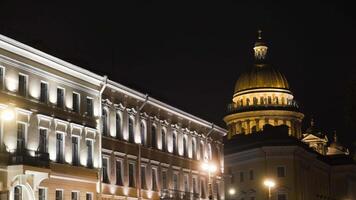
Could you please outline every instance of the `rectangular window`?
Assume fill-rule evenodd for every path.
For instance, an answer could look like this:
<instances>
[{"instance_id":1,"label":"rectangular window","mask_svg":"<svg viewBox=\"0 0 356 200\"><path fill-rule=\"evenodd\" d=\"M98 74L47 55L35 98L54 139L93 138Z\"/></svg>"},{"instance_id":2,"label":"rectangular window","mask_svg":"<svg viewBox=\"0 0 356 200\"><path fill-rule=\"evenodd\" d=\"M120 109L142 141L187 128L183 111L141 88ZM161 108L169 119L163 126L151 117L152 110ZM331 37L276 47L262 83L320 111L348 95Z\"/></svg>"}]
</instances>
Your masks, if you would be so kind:
<instances>
[{"instance_id":1,"label":"rectangular window","mask_svg":"<svg viewBox=\"0 0 356 200\"><path fill-rule=\"evenodd\" d=\"M145 166L141 166L141 188L143 189L147 189L146 178L146 167Z\"/></svg>"},{"instance_id":2,"label":"rectangular window","mask_svg":"<svg viewBox=\"0 0 356 200\"><path fill-rule=\"evenodd\" d=\"M44 82L41 82L40 85L40 101L43 103L47 103L48 99L48 84Z\"/></svg>"},{"instance_id":3,"label":"rectangular window","mask_svg":"<svg viewBox=\"0 0 356 200\"><path fill-rule=\"evenodd\" d=\"M39 133L39 144L38 151L42 153L46 153L48 152L47 143L47 129L40 128Z\"/></svg>"},{"instance_id":4,"label":"rectangular window","mask_svg":"<svg viewBox=\"0 0 356 200\"><path fill-rule=\"evenodd\" d=\"M102 161L102 179L104 180L101 180L105 183L109 183L108 172L108 158L103 158Z\"/></svg>"},{"instance_id":5,"label":"rectangular window","mask_svg":"<svg viewBox=\"0 0 356 200\"><path fill-rule=\"evenodd\" d=\"M19 75L19 80L18 91L19 95L24 96L28 95L27 94L27 76L20 74Z\"/></svg>"},{"instance_id":6,"label":"rectangular window","mask_svg":"<svg viewBox=\"0 0 356 200\"><path fill-rule=\"evenodd\" d=\"M5 69L4 67L0 67L0 89L3 89L4 83Z\"/></svg>"},{"instance_id":7,"label":"rectangular window","mask_svg":"<svg viewBox=\"0 0 356 200\"><path fill-rule=\"evenodd\" d=\"M162 171L162 189L167 189L168 185L167 187L167 171Z\"/></svg>"},{"instance_id":8,"label":"rectangular window","mask_svg":"<svg viewBox=\"0 0 356 200\"><path fill-rule=\"evenodd\" d=\"M78 93L74 93L73 91L73 107L72 105L73 112L79 113L80 103L80 95Z\"/></svg>"},{"instance_id":9,"label":"rectangular window","mask_svg":"<svg viewBox=\"0 0 356 200\"><path fill-rule=\"evenodd\" d=\"M129 187L135 187L135 175L134 170L135 172L135 167L133 163L129 163Z\"/></svg>"},{"instance_id":10,"label":"rectangular window","mask_svg":"<svg viewBox=\"0 0 356 200\"><path fill-rule=\"evenodd\" d=\"M56 136L56 154L57 162L62 163L63 163L64 159L64 155L63 150L64 146L63 135L62 133L57 133Z\"/></svg>"},{"instance_id":11,"label":"rectangular window","mask_svg":"<svg viewBox=\"0 0 356 200\"><path fill-rule=\"evenodd\" d=\"M285 167L280 167L282 166L278 167L277 168L277 176L280 177L285 177Z\"/></svg>"},{"instance_id":12,"label":"rectangular window","mask_svg":"<svg viewBox=\"0 0 356 200\"><path fill-rule=\"evenodd\" d=\"M64 107L64 89L62 88L57 88L57 107L62 108Z\"/></svg>"},{"instance_id":13,"label":"rectangular window","mask_svg":"<svg viewBox=\"0 0 356 200\"><path fill-rule=\"evenodd\" d=\"M26 127L25 127L26 125L22 123L18 123L17 126L17 152L23 152L25 149L25 137Z\"/></svg>"},{"instance_id":14,"label":"rectangular window","mask_svg":"<svg viewBox=\"0 0 356 200\"><path fill-rule=\"evenodd\" d=\"M116 185L122 186L123 184L122 168L122 161L120 160L118 161L116 161Z\"/></svg>"},{"instance_id":15,"label":"rectangular window","mask_svg":"<svg viewBox=\"0 0 356 200\"><path fill-rule=\"evenodd\" d=\"M178 174L173 174L173 188L174 190L178 190L179 189Z\"/></svg>"},{"instance_id":16,"label":"rectangular window","mask_svg":"<svg viewBox=\"0 0 356 200\"><path fill-rule=\"evenodd\" d=\"M197 178L195 177L193 177L192 182L193 189L193 193L196 194L197 192Z\"/></svg>"},{"instance_id":17,"label":"rectangular window","mask_svg":"<svg viewBox=\"0 0 356 200\"><path fill-rule=\"evenodd\" d=\"M252 180L254 179L254 172L255 171L251 170L249 172L249 179Z\"/></svg>"},{"instance_id":18,"label":"rectangular window","mask_svg":"<svg viewBox=\"0 0 356 200\"><path fill-rule=\"evenodd\" d=\"M63 190L56 190L55 195L55 200L63 200Z\"/></svg>"},{"instance_id":19,"label":"rectangular window","mask_svg":"<svg viewBox=\"0 0 356 200\"><path fill-rule=\"evenodd\" d=\"M240 182L243 182L244 180L244 173L242 172L240 172Z\"/></svg>"},{"instance_id":20,"label":"rectangular window","mask_svg":"<svg viewBox=\"0 0 356 200\"><path fill-rule=\"evenodd\" d=\"M153 168L152 171L152 189L153 191L157 191L158 187L157 189L157 169Z\"/></svg>"},{"instance_id":21,"label":"rectangular window","mask_svg":"<svg viewBox=\"0 0 356 200\"><path fill-rule=\"evenodd\" d=\"M93 141L91 140L86 140L87 148L87 167L89 168L93 168Z\"/></svg>"},{"instance_id":22,"label":"rectangular window","mask_svg":"<svg viewBox=\"0 0 356 200\"><path fill-rule=\"evenodd\" d=\"M287 200L287 195L285 194L278 194L277 199L278 200Z\"/></svg>"},{"instance_id":23,"label":"rectangular window","mask_svg":"<svg viewBox=\"0 0 356 200\"><path fill-rule=\"evenodd\" d=\"M203 180L201 180L201 186L200 184L201 188L201 192L200 193L202 198L206 198L205 189L205 181Z\"/></svg>"},{"instance_id":24,"label":"rectangular window","mask_svg":"<svg viewBox=\"0 0 356 200\"><path fill-rule=\"evenodd\" d=\"M93 99L88 97L86 99L86 108L87 116L92 117L93 115Z\"/></svg>"},{"instance_id":25,"label":"rectangular window","mask_svg":"<svg viewBox=\"0 0 356 200\"><path fill-rule=\"evenodd\" d=\"M71 196L71 200L79 200L79 192L75 191L72 191Z\"/></svg>"},{"instance_id":26,"label":"rectangular window","mask_svg":"<svg viewBox=\"0 0 356 200\"><path fill-rule=\"evenodd\" d=\"M46 200L47 198L46 189L44 188L39 188L38 193L38 199L41 200Z\"/></svg>"},{"instance_id":27,"label":"rectangular window","mask_svg":"<svg viewBox=\"0 0 356 200\"><path fill-rule=\"evenodd\" d=\"M188 174L185 174L184 177L184 190L185 192L189 192L189 178Z\"/></svg>"},{"instance_id":28,"label":"rectangular window","mask_svg":"<svg viewBox=\"0 0 356 200\"><path fill-rule=\"evenodd\" d=\"M77 137L73 136L72 139L72 164L76 166L79 165L79 137Z\"/></svg>"},{"instance_id":29,"label":"rectangular window","mask_svg":"<svg viewBox=\"0 0 356 200\"><path fill-rule=\"evenodd\" d=\"M93 200L93 194L91 193L86 193L86 200Z\"/></svg>"}]
</instances>

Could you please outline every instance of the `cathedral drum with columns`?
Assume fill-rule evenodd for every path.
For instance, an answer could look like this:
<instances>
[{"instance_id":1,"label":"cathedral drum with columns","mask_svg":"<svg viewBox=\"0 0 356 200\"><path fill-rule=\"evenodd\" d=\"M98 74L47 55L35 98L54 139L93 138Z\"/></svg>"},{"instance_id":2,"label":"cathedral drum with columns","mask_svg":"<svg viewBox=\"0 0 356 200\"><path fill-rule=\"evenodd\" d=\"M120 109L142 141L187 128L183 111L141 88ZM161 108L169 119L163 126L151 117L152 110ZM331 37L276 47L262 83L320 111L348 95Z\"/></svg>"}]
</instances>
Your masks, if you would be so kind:
<instances>
[{"instance_id":1,"label":"cathedral drum with columns","mask_svg":"<svg viewBox=\"0 0 356 200\"><path fill-rule=\"evenodd\" d=\"M229 131L228 137L230 138L235 134L247 134L262 130L264 125L269 124L274 126L279 125L287 125L289 128L289 134L298 138L302 138L301 129L301 122L304 116L303 114L298 111L298 107L285 76L267 62L267 46L263 41L260 34L254 47L255 63L249 70L240 76L236 83L232 103L228 105L229 114L224 119L228 127Z\"/></svg>"}]
</instances>

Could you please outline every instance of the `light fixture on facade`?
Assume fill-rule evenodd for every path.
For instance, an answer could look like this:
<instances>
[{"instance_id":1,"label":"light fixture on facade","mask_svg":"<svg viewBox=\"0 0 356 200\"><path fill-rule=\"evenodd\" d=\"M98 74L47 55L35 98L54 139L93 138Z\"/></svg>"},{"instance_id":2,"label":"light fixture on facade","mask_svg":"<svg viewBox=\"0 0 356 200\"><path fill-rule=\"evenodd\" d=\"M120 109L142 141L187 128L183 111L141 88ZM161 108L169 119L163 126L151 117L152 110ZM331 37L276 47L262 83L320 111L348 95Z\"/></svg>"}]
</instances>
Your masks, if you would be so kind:
<instances>
[{"instance_id":1,"label":"light fixture on facade","mask_svg":"<svg viewBox=\"0 0 356 200\"><path fill-rule=\"evenodd\" d=\"M13 110L11 109L6 109L2 111L1 115L1 119L5 121L10 121L14 119L15 118L15 114Z\"/></svg>"},{"instance_id":2,"label":"light fixture on facade","mask_svg":"<svg viewBox=\"0 0 356 200\"><path fill-rule=\"evenodd\" d=\"M232 196L236 194L236 190L234 188L230 188L228 192L230 193L228 194Z\"/></svg>"},{"instance_id":3,"label":"light fixture on facade","mask_svg":"<svg viewBox=\"0 0 356 200\"><path fill-rule=\"evenodd\" d=\"M263 183L267 188L268 186L268 196L270 200L271 198L271 188L275 187L276 184L274 180L270 179L266 179Z\"/></svg>"}]
</instances>

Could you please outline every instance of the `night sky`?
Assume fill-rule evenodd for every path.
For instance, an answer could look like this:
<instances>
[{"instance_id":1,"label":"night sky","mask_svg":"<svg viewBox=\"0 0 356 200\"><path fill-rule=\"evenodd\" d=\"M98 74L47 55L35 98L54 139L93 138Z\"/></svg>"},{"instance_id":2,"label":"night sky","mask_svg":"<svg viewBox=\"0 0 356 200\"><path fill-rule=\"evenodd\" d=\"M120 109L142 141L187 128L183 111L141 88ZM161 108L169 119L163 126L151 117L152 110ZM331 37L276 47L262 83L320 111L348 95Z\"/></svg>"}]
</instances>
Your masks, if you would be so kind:
<instances>
[{"instance_id":1,"label":"night sky","mask_svg":"<svg viewBox=\"0 0 356 200\"><path fill-rule=\"evenodd\" d=\"M235 82L241 73L252 66L253 60L252 48L256 38L258 29L263 29L263 37L268 43L271 63L287 77L296 98L306 116L305 125L309 124L311 115L319 128L330 135L337 129L340 140L349 144L356 139L356 25L354 7L339 0L337 4L318 1L295 4L290 3L278 4L265 1L252 3L246 3L217 1L213 3L183 3L175 4L170 1L123 4L112 4L96 1L95 5L87 2L54 4L48 1L20 2L12 1L0 1L0 33L62 59L102 75L106 74L111 79L207 120L224 127L222 119L226 112L226 106L231 100Z\"/></svg>"}]
</instances>

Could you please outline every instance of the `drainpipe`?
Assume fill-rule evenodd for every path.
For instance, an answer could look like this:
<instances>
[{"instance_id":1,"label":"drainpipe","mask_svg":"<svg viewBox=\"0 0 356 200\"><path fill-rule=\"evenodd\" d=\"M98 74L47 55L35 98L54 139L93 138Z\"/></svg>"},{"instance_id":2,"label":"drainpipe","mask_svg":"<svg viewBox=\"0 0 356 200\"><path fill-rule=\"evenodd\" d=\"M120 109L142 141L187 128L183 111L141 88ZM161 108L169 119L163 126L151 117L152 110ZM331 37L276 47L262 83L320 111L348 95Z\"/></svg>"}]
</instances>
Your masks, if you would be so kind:
<instances>
[{"instance_id":1,"label":"drainpipe","mask_svg":"<svg viewBox=\"0 0 356 200\"><path fill-rule=\"evenodd\" d=\"M102 134L100 134L99 141L99 176L99 199L103 198L102 197L102 161ZM102 83L103 83L102 87L99 92L99 128L100 133L102 133L102 126L101 128L102 121L101 123L102 115L102 94L104 91L107 85L107 80L108 78L106 74L105 76L104 74Z\"/></svg>"},{"instance_id":2,"label":"drainpipe","mask_svg":"<svg viewBox=\"0 0 356 200\"><path fill-rule=\"evenodd\" d=\"M140 179L136 182L139 183L140 183L138 188L138 199L141 200L142 198L142 185L140 177L141 177L141 149L143 144L139 144L138 147L138 179ZM149 96L147 93L145 96L145 99L141 106L140 106L138 110L138 114L140 114L140 113L144 107L147 103L149 98ZM141 140L142 142L142 137ZM146 183L147 185L147 182Z\"/></svg>"}]
</instances>

